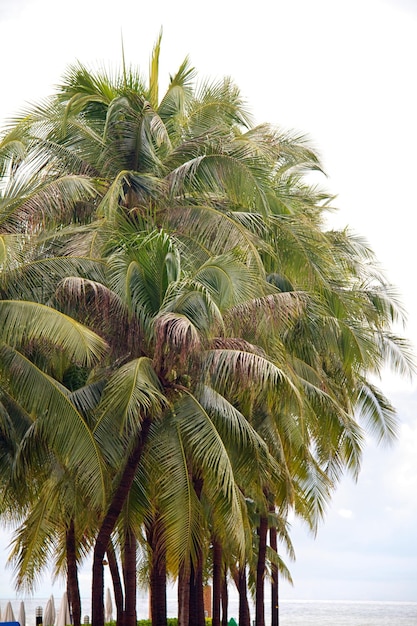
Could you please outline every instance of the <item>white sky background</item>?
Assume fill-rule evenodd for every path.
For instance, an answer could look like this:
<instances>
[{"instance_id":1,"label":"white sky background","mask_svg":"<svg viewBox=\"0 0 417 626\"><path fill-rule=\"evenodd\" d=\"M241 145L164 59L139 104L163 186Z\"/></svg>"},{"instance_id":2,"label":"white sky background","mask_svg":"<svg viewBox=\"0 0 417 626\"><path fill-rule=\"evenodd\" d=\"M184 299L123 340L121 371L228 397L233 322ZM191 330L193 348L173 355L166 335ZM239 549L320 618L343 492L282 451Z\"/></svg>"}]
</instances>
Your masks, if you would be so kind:
<instances>
[{"instance_id":1,"label":"white sky background","mask_svg":"<svg viewBox=\"0 0 417 626\"><path fill-rule=\"evenodd\" d=\"M162 79L175 72L187 54L202 77L232 76L245 96L257 122L265 121L308 135L321 155L327 176L321 184L337 197L338 214L331 219L338 226L347 225L368 239L391 282L397 287L409 318L406 334L413 342L417 331L417 300L415 282L416 241L417 101L416 74L417 44L417 0L262 0L246 5L236 0L214 0L203 4L188 0L161 0L157 4L127 0L73 0L65 4L50 0L0 0L0 51L1 59L0 122L29 103L51 94L67 65L77 60L89 65L120 65L122 32L127 61L140 66L146 75L151 50L161 27L163 31L161 62ZM298 562L290 567L296 587L282 584L282 598L417 601L417 392L414 384L386 375L380 385L397 407L402 424L398 443L390 449L368 445L358 483L344 480L315 541L302 529L295 527L293 536ZM11 570L4 570L9 536L0 530L0 598L15 598ZM49 596L51 585L47 577L35 595ZM89 572L85 572L82 595L89 597Z\"/></svg>"}]
</instances>

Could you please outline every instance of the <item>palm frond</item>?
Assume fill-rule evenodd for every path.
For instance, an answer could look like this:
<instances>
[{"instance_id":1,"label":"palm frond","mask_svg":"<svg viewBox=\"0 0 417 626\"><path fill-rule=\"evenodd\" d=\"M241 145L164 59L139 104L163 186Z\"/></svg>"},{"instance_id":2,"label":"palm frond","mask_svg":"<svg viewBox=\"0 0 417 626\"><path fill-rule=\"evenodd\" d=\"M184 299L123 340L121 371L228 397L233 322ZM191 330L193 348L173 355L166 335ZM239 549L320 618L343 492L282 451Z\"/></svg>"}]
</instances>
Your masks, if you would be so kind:
<instances>
[{"instance_id":1,"label":"palm frond","mask_svg":"<svg viewBox=\"0 0 417 626\"><path fill-rule=\"evenodd\" d=\"M360 418L364 421L367 428L376 438L378 442L391 443L396 438L398 431L398 423L396 419L396 411L389 401L379 389L368 381L363 380L358 397L356 406Z\"/></svg>"},{"instance_id":2,"label":"palm frond","mask_svg":"<svg viewBox=\"0 0 417 626\"><path fill-rule=\"evenodd\" d=\"M235 218L234 212L223 212L212 206L201 204L202 205L172 207L166 217L167 224L176 231L177 237L185 243L190 250L193 256L199 254L203 262L212 255L218 255L239 247L247 256L249 264L255 266L260 271L264 270L259 252L269 250L268 243L262 241L257 233L250 230L240 222L240 214Z\"/></svg>"},{"instance_id":3,"label":"palm frond","mask_svg":"<svg viewBox=\"0 0 417 626\"><path fill-rule=\"evenodd\" d=\"M161 47L162 33L162 28L153 49L150 62L149 77L149 81L148 98L150 103L154 110L156 110L158 106L159 102L159 59Z\"/></svg>"},{"instance_id":4,"label":"palm frond","mask_svg":"<svg viewBox=\"0 0 417 626\"><path fill-rule=\"evenodd\" d=\"M0 324L2 341L14 345L20 345L26 342L36 340L49 341L51 340L67 354L68 358L87 365L91 364L103 355L106 349L106 344L99 336L72 318L44 305L31 302L2 300L0 304Z\"/></svg>"},{"instance_id":5,"label":"palm frond","mask_svg":"<svg viewBox=\"0 0 417 626\"><path fill-rule=\"evenodd\" d=\"M299 392L287 374L266 358L253 353L237 350L218 349L218 350L208 350L204 357L204 364L212 378L214 386L224 392L232 387L237 386L243 390L247 388L257 394L271 392L279 397L281 389L284 395L289 393L298 403L300 399Z\"/></svg>"},{"instance_id":6,"label":"palm frond","mask_svg":"<svg viewBox=\"0 0 417 626\"><path fill-rule=\"evenodd\" d=\"M0 374L11 394L36 421L36 426L38 434L77 478L81 487L94 504L102 503L106 491L103 476L101 457L92 433L83 418L72 403L67 392L50 377L40 370L21 354L9 347L2 345L0 355Z\"/></svg>"},{"instance_id":7,"label":"palm frond","mask_svg":"<svg viewBox=\"0 0 417 626\"><path fill-rule=\"evenodd\" d=\"M175 418L186 446L187 454L197 474L201 471L204 478L203 492L222 518L229 537L233 538L240 550L244 551L244 534L240 531L243 527L239 493L234 479L233 470L226 450L217 430L209 416L195 397L188 393L184 393L182 397L175 405Z\"/></svg>"},{"instance_id":8,"label":"palm frond","mask_svg":"<svg viewBox=\"0 0 417 626\"><path fill-rule=\"evenodd\" d=\"M102 398L97 410L97 422L94 431L97 440L110 458L116 457L120 463L120 455L125 455L125 442L131 440L133 434L140 432L143 419L147 416L159 418L168 404L150 359L142 356L125 364L118 368L110 378L103 392Z\"/></svg>"},{"instance_id":9,"label":"palm frond","mask_svg":"<svg viewBox=\"0 0 417 626\"><path fill-rule=\"evenodd\" d=\"M246 262L244 255L237 250L233 250L220 256L212 257L199 267L194 275L194 279L202 284L212 296L220 309L224 310L255 298L267 286L264 282L264 275L257 272L255 267L250 267Z\"/></svg>"},{"instance_id":10,"label":"palm frond","mask_svg":"<svg viewBox=\"0 0 417 626\"><path fill-rule=\"evenodd\" d=\"M186 103L190 98L192 91L191 83L195 76L195 72L194 68L190 67L189 59L185 58L175 75L171 77L168 88L160 102L157 110L158 114L163 121L170 135L175 135L177 130L178 135L182 129L181 124L184 120Z\"/></svg>"},{"instance_id":11,"label":"palm frond","mask_svg":"<svg viewBox=\"0 0 417 626\"><path fill-rule=\"evenodd\" d=\"M193 486L184 442L180 434L180 430L173 420L168 420L164 423L157 424L151 429L148 450L150 457L156 492L156 503L161 513L161 519L165 529L164 541L167 549L167 560L169 568L172 572L176 572L181 564L189 564L190 559L195 561L198 552L198 548L204 545L204 518L201 506Z\"/></svg>"}]
</instances>

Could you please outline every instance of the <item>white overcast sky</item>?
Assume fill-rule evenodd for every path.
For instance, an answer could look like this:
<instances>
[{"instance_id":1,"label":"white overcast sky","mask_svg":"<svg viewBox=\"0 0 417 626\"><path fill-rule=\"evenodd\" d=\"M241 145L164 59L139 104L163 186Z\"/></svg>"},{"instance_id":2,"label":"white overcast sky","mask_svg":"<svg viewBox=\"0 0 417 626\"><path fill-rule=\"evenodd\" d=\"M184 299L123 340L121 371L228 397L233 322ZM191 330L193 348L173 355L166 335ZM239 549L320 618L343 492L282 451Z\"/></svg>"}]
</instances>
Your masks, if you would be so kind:
<instances>
[{"instance_id":1,"label":"white overcast sky","mask_svg":"<svg viewBox=\"0 0 417 626\"><path fill-rule=\"evenodd\" d=\"M154 3L129 0L74 0L64 3L53 0L0 0L0 122L23 106L50 94L68 64L78 60L93 66L120 64L122 33L126 59L147 71L150 53L161 27L163 31L161 62L162 78L174 72L187 54L202 77L232 76L243 92L258 123L264 121L307 134L320 153L328 177L321 183L337 197L338 214L333 217L335 225L348 226L368 239L389 279L396 285L410 319L405 333L414 342L417 331L416 256L417 167L417 98L416 75L417 43L417 0L260 0L246 4L239 0L212 0L203 4L188 0L162 0ZM282 598L417 601L417 386L387 375L380 384L398 409L401 420L400 438L394 447L386 449L369 442L358 484L344 480L315 541L302 528L293 528L297 562L290 566L296 586L282 585ZM4 568L9 535L0 530L0 598L15 598L11 571ZM48 596L52 585L46 578L35 595ZM84 572L82 595L89 596L89 574Z\"/></svg>"}]
</instances>

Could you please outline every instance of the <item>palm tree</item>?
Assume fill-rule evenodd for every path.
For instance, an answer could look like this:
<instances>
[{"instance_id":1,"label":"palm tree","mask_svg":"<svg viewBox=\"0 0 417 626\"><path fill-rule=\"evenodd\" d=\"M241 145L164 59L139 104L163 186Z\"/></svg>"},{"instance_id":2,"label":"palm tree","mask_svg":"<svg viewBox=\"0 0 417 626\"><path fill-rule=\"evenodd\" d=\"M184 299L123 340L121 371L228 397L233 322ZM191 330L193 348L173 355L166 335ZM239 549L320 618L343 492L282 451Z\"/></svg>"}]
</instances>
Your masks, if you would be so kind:
<instances>
[{"instance_id":1,"label":"palm tree","mask_svg":"<svg viewBox=\"0 0 417 626\"><path fill-rule=\"evenodd\" d=\"M319 160L303 138L281 133L267 125L253 126L239 91L229 79L193 88L194 73L186 60L172 78L165 95L158 97L158 68L160 38L152 54L148 82L124 63L121 74L92 73L79 64L69 69L54 97L15 120L3 142L7 217L38 225L41 220L58 221L66 227L44 241L44 266L56 267L57 277L64 278L63 255L73 272L47 293L58 308L86 322L110 343L109 366L102 371L105 387L94 408L94 436L113 478L107 504L97 503L99 523L94 550L93 581L93 623L103 624L103 558L142 466L166 431L172 433L169 444L183 454L169 471L184 482L163 481L157 504L163 520L168 568L201 574L201 559L212 537L223 541L222 525L230 531L230 552L245 557L246 538L235 529L246 514L241 497L251 497L256 504L259 524L267 532L270 507L276 508L283 519L291 505L314 527L343 470L358 471L363 441L356 414L369 419L382 437L392 434L395 424L391 405L368 379L388 361L401 371L410 371L410 360L403 342L390 332L399 310L366 245L345 232L325 232L322 222L330 197L305 183L304 174L320 168ZM264 563L258 562L259 605L258 626L262 625ZM191 512L187 523L178 504L184 496ZM250 466L259 472L263 458L265 470L252 482L248 477ZM33 263L26 279L33 285L39 273ZM235 443L240 440L244 463L232 454ZM43 209L37 199L45 196L50 199ZM124 526L125 537L134 528Z\"/></svg>"},{"instance_id":2,"label":"palm tree","mask_svg":"<svg viewBox=\"0 0 417 626\"><path fill-rule=\"evenodd\" d=\"M2 513L14 522L19 519L23 523L16 534L11 559L16 564L16 587L31 588L51 552L51 545L61 545L56 551L57 574L62 568L62 554L67 554L68 573L67 577L76 623L80 623L79 589L76 577L73 517L75 502L82 495L96 506L105 499L104 486L104 468L94 439L83 414L77 410L70 398L70 392L62 383L71 371L87 372L103 355L107 346L101 338L69 316L51 307L51 296L60 278L74 271L79 272L84 263L91 267L91 261L58 258L47 253L55 246L56 234L45 230L36 240L33 236L62 213L63 195L70 195L67 209L84 198L90 198L93 188L89 181L76 181L66 177L53 179L45 173L34 182L19 168L26 156L26 145L10 136L0 147L3 168L0 189L0 314L2 327L0 335L0 398L3 459L7 460L2 477ZM59 491L67 497L67 504L57 503ZM78 484L77 494L67 488L71 481Z\"/></svg>"},{"instance_id":3,"label":"palm tree","mask_svg":"<svg viewBox=\"0 0 417 626\"><path fill-rule=\"evenodd\" d=\"M28 515L16 538L19 548L16 554L18 571L17 586L32 585L39 570L45 563L55 539L64 539L68 566L76 562L68 558L72 553L75 557L74 531L71 522L77 499L75 492L64 485L77 483L77 493L96 506L105 498L104 468L92 433L83 416L74 406L67 390L58 379L52 377L50 368L42 367L46 357L51 364L55 361L61 365L75 359L78 366L87 365L102 352L105 345L100 338L70 318L48 307L33 302L14 300L0 300L0 317L2 322L0 371L2 448L7 450L7 471L2 472L2 512L14 521ZM73 606L80 608L75 567L68 571L68 580L72 585ZM73 501L64 508L57 500L59 493ZM60 422L64 418L72 433L65 434L65 428ZM23 528L29 530L29 544L25 542ZM47 467L52 474L44 474ZM35 532L35 544L31 541Z\"/></svg>"},{"instance_id":4,"label":"palm tree","mask_svg":"<svg viewBox=\"0 0 417 626\"><path fill-rule=\"evenodd\" d=\"M118 95L111 102L106 119L103 118L103 130L106 134L107 145L105 151L98 152L99 160L88 167L82 151L77 149L75 157L72 153L68 156L68 151L64 142L55 141L57 159L49 159L51 169L54 173L59 171L58 162L66 167L70 163L86 170L102 172L104 167L104 175L112 181L99 207L99 215L103 214L108 220L117 205L114 205L114 198L119 204L119 198L122 198L122 204L128 208L144 198L147 204L147 197L151 198L159 189L153 177L146 171L149 165L160 167L160 164L155 153L155 146L166 151L169 143L164 143L168 137L161 135L163 141L156 142L150 134L149 124L152 120L153 125L162 130L162 125L157 126L158 119L154 112L148 107L144 108L134 109L129 101ZM210 191L211 187L230 190L236 195L236 190L230 170L230 163L232 159L227 155L216 155L213 150L218 142L216 138L217 130L210 139L210 149L212 153L210 159L217 174L217 182L208 178L208 170L204 164L201 168L201 177ZM224 83L221 91L207 88L202 108L192 102L194 108L191 121L194 134L197 127L202 130L211 126L212 111L219 108L219 96L228 95L231 101L236 94L228 83ZM185 155L190 156L194 150L190 139L184 143L181 151L170 151L171 169L175 166L172 175L165 177L164 185L168 185L168 199L172 200L173 191L178 196L182 204L181 189L189 177L188 166L178 169L177 163L182 164ZM120 131L121 127L120 118L121 113L128 122L123 129L127 135L126 154L128 165L134 165L137 171L129 174L129 170L121 170L120 159L115 161L108 158L106 152L113 153L115 144L120 153ZM31 130L35 129L37 133L37 154L42 153L46 143L50 152L51 140L50 133L45 136L45 127L36 112L35 119ZM184 64L169 91L168 98L165 98L161 104L161 117L165 109L169 110L173 92L178 92L178 84L182 79L184 86L189 73ZM141 129L142 152L132 151L132 138L129 132L137 124ZM243 244L256 258L256 251L252 241L254 237L251 232L243 236ZM191 183L190 193L193 197L200 184L195 176ZM239 223L236 227L232 224L228 227L235 230L238 240L242 240L242 228ZM225 115L226 121L232 119L231 112L233 102L229 102L225 108ZM75 93L71 98L71 104L76 111L80 99ZM94 112L95 122L99 127L100 122L100 107L95 108L99 110ZM258 193L257 202L262 204L263 200L262 193ZM67 129L74 120L69 120L69 115L65 122ZM132 161L134 154L141 157L144 161L136 160ZM128 87L131 88L134 78L131 73ZM116 166L116 172L108 169L114 162ZM128 194L123 190L127 185L131 186ZM195 164L200 160L200 156L196 155ZM145 106L143 99L139 103L141 107ZM247 202L249 198L249 192L245 192ZM101 140L96 142L101 150ZM145 169L145 173L141 175L141 168ZM198 248L202 249L201 244L197 242ZM103 552L105 541L100 548ZM189 231L184 234L189 239ZM87 129L90 133L88 138L91 139L91 130ZM47 130L51 129L49 120L49 126L46 126ZM126 91L126 79L123 87ZM101 554L96 560L100 562ZM84 97L84 105L88 98ZM249 242L245 241L249 234ZM95 585L98 590L101 585ZM172 130L176 130L172 123ZM165 207L162 201L161 208ZM78 120L75 125L80 125ZM244 168L246 173L249 168ZM150 156L155 157L151 161ZM223 160L227 168L224 168ZM191 204L195 204L194 198ZM81 78L79 73L77 79ZM206 272L211 269L207 267Z\"/></svg>"},{"instance_id":5,"label":"palm tree","mask_svg":"<svg viewBox=\"0 0 417 626\"><path fill-rule=\"evenodd\" d=\"M152 420L152 406L156 407L156 425L162 420L165 432L172 419L176 427L168 440L172 449L175 431L183 430L181 448L192 455L185 465L181 454L179 468L185 480L184 496L187 500L197 484L189 479L191 475L204 469L204 494L209 488L219 501L219 479L223 496L216 506L223 506L223 522L227 513L229 533L236 535L235 515L240 515L240 507L232 486L234 481L227 458L222 451L224 445L205 410L208 401L213 402L202 384L201 354L210 339L210 327L220 324L220 309L213 296L205 285L220 269L229 274L228 289L232 288L234 272L239 268L240 274L239 290L235 297L242 298L244 267L238 260L234 269L231 259L221 265L220 260L203 265L193 276L181 276L181 268L170 283L166 280L162 291L155 291L155 285L164 285L163 274L167 271L167 264L161 266L161 259L166 259L171 267L172 257L180 259L165 233L159 232L144 236L142 241L136 236L135 249L124 249L121 253L112 255L110 264L113 274L113 288L122 301L129 294L131 311L135 311L137 316L136 359L128 362L117 370L105 388L102 402L97 409L100 418L95 432L103 450L110 436L112 457L116 455L113 433L127 431L122 441L116 467L120 467L121 458L126 458L125 445L139 435L144 438L143 427L135 421L141 418L140 412L124 404L128 402L146 412L147 426L146 441L151 445ZM189 506L178 508L180 481L172 482L173 470L172 461L169 475L169 492L175 485L175 501L170 494L165 496L171 504L163 520L173 539L185 522L175 519L180 511L187 511ZM186 541L175 540L177 562L189 558L198 543L199 526ZM212 468L213 446L217 447L217 457L224 457L222 473ZM129 465L131 483L119 481L128 492L134 479L134 470ZM253 273L248 271L245 281L247 290L252 291ZM146 448L144 442L134 464L135 472ZM224 403L216 408L223 413L229 405ZM202 495L202 482L195 504ZM161 447L162 433L158 437L158 447ZM219 302L224 295L222 291L217 298ZM123 421L118 424L118 414ZM158 292L160 301L155 297Z\"/></svg>"}]
</instances>

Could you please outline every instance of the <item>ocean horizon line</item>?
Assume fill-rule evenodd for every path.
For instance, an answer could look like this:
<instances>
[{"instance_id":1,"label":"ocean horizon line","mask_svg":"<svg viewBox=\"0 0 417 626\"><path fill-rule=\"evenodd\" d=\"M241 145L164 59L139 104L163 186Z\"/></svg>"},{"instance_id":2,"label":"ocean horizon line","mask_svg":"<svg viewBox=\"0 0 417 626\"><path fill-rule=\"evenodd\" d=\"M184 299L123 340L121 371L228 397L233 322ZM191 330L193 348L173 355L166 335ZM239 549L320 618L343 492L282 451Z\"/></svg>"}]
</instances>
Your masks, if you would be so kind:
<instances>
[{"instance_id":1,"label":"ocean horizon line","mask_svg":"<svg viewBox=\"0 0 417 626\"><path fill-rule=\"evenodd\" d=\"M279 603L334 603L357 604L371 604L375 603L380 604L417 604L417 600L410 600L386 599L382 600L378 599L369 599L365 600L361 599L345 599L341 598L331 599L293 598L280 598ZM18 594L12 598L10 595L0 596L0 603L10 601L25 601L48 600L53 595L55 600L58 600L62 597L62 593L56 593L52 591L50 595L32 595ZM143 600L147 598L147 593L138 591L138 598ZM86 600L90 601L90 595L82 595L80 600Z\"/></svg>"}]
</instances>

